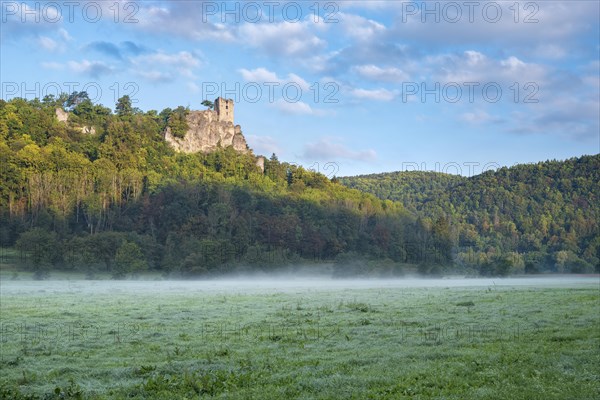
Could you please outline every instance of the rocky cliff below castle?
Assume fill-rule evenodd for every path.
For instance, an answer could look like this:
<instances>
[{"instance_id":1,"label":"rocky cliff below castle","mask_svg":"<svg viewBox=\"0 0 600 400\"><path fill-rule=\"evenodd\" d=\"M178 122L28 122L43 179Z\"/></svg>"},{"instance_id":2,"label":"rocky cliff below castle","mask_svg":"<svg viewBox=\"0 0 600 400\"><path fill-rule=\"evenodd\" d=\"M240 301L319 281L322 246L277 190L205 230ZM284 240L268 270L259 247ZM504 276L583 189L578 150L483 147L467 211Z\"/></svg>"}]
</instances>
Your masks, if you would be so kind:
<instances>
[{"instance_id":1,"label":"rocky cliff below castle","mask_svg":"<svg viewBox=\"0 0 600 400\"><path fill-rule=\"evenodd\" d=\"M210 110L205 111L190 111L186 118L188 129L184 137L180 138L173 135L170 127L167 127L165 133L165 139L175 150L188 153L200 152L207 153L216 150L218 146L225 147L231 146L237 151L241 153L247 153L249 150L240 126L227 121L219 121L216 111Z\"/></svg>"},{"instance_id":2,"label":"rocky cliff below castle","mask_svg":"<svg viewBox=\"0 0 600 400\"><path fill-rule=\"evenodd\" d=\"M191 111L186 115L186 120L188 128L184 136L180 138L176 136L172 133L171 127L167 127L165 131L165 139L175 150L187 153L192 153L199 152L208 153L216 150L219 146L224 148L230 146L239 153L249 153L250 150L242 133L240 125L234 125L233 120L233 101L219 98L215 102L215 110Z\"/></svg>"}]
</instances>

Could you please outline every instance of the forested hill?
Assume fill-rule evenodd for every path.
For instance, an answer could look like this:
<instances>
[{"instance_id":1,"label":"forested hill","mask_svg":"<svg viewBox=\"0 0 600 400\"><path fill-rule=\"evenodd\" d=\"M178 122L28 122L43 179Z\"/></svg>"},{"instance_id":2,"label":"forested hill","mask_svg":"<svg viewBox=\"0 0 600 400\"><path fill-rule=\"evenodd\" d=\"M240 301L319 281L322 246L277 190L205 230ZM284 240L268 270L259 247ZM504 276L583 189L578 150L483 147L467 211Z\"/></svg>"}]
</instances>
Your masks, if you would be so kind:
<instances>
[{"instance_id":1,"label":"forested hill","mask_svg":"<svg viewBox=\"0 0 600 400\"><path fill-rule=\"evenodd\" d=\"M445 221L429 226L422 224L399 204L348 188L322 175L278 160L275 154L265 161L263 171L252 154L239 154L230 147L207 154L184 154L175 152L163 139L166 126L185 132L185 108L143 111L133 107L126 95L119 100L114 110L91 102L84 92L36 100L14 99L0 102L0 247L12 258L0 260L3 268L28 269L41 278L53 270L82 271L91 276L101 273L122 277L146 271L159 271L169 276L194 276L250 269L269 270L278 266L336 261L335 273L342 276L351 273L385 274L402 273L427 263L452 268L448 227ZM57 119L57 108L69 112L68 121ZM413 251L417 242L421 251Z\"/></svg>"},{"instance_id":2,"label":"forested hill","mask_svg":"<svg viewBox=\"0 0 600 400\"><path fill-rule=\"evenodd\" d=\"M375 276L416 272L498 275L527 272L590 272L598 268L600 241L598 233L599 181L599 156L503 169L467 179L439 174L417 173L334 179L270 157L260 169L253 153L241 154L229 147L206 154L177 154L164 140L165 129L186 133L186 108L143 111L133 107L127 95L119 99L114 110L90 101L85 91L55 98L0 101L0 268L32 271L40 278L55 270L80 271L92 277L101 272L117 278L152 270L168 276L203 276L243 270L269 271L280 266L328 263L336 276L359 274ZM345 187L353 181L358 190ZM57 109L69 112L66 119Z\"/></svg>"},{"instance_id":3,"label":"forested hill","mask_svg":"<svg viewBox=\"0 0 600 400\"><path fill-rule=\"evenodd\" d=\"M490 260L502 253L505 267L520 267L527 271L590 271L599 269L600 245L599 225L600 215L600 154L561 161L551 161L522 165L491 171L468 178L431 172L398 172L339 178L340 182L349 187L372 193L383 199L391 199L401 201L406 208L426 221L435 220L441 217L447 218L451 226L455 262L478 269L485 273L487 268L491 268Z\"/></svg>"}]
</instances>

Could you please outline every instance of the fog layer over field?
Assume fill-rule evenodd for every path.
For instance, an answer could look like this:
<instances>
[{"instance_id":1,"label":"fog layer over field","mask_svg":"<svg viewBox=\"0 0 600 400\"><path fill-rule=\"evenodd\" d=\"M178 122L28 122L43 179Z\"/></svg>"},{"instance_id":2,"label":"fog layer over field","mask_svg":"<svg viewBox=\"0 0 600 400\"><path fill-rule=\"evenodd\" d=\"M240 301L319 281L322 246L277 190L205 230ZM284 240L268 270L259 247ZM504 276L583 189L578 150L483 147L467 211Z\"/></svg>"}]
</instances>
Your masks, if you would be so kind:
<instances>
[{"instance_id":1,"label":"fog layer over field","mask_svg":"<svg viewBox=\"0 0 600 400\"><path fill-rule=\"evenodd\" d=\"M83 280L12 281L6 280L0 281L1 295L36 293L44 292L55 293L69 292L74 293L81 292L104 293L110 292L123 293L139 293L148 292L165 293L216 292L294 291L394 288L402 289L417 288L442 288L515 286L524 287L581 287L600 286L600 276L578 276L568 275L560 276L504 278L453 278L431 279L412 278L394 279L333 279L321 277L252 277L186 281L166 280L147 280L121 281L107 280L103 281Z\"/></svg>"}]
</instances>

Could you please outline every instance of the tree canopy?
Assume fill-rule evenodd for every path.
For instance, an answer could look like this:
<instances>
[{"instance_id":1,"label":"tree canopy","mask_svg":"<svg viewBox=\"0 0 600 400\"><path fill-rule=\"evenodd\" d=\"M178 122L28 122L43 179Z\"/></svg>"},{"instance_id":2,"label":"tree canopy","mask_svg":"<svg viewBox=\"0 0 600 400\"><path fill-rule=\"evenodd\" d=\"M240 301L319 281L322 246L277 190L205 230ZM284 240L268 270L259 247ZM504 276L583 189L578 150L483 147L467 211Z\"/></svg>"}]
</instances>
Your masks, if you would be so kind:
<instances>
[{"instance_id":1,"label":"tree canopy","mask_svg":"<svg viewBox=\"0 0 600 400\"><path fill-rule=\"evenodd\" d=\"M509 264L513 269L530 272L588 272L599 269L600 247L599 227L600 215L600 155L573 158L565 161L547 161L490 171L469 178L432 172L399 172L339 178L340 182L350 187L374 194L380 198L400 201L407 210L425 220L431 221L441 217L450 222L455 264L467 265L484 273L493 273L493 264Z\"/></svg>"}]
</instances>

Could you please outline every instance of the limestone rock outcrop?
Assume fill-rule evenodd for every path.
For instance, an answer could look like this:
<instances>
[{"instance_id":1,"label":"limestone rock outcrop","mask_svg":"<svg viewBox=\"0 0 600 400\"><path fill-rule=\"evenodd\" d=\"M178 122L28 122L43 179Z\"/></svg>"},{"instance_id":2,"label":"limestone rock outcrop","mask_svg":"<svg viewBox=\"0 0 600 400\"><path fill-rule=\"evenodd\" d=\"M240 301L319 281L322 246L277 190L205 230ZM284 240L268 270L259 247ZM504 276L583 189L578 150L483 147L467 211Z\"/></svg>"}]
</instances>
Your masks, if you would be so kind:
<instances>
[{"instance_id":1,"label":"limestone rock outcrop","mask_svg":"<svg viewBox=\"0 0 600 400\"><path fill-rule=\"evenodd\" d=\"M96 134L96 130L94 126L81 126L74 124L70 124L69 118L70 113L60 108L55 108L55 114L58 121L67 124L69 124L75 129L85 134L94 135Z\"/></svg>"},{"instance_id":2,"label":"limestone rock outcrop","mask_svg":"<svg viewBox=\"0 0 600 400\"><path fill-rule=\"evenodd\" d=\"M67 122L69 117L69 113L65 111L61 108L56 108L56 111L55 109L56 116L59 122Z\"/></svg>"},{"instance_id":3,"label":"limestone rock outcrop","mask_svg":"<svg viewBox=\"0 0 600 400\"><path fill-rule=\"evenodd\" d=\"M202 152L205 153L211 152L217 149L219 145L224 148L231 146L237 151L241 153L249 153L250 150L242 133L240 125L234 125L233 120L233 101L220 98L215 100L215 110L195 111L190 111L186 117L186 121L189 128L182 139L173 135L169 126L165 131L165 139L175 150L188 153Z\"/></svg>"}]
</instances>

